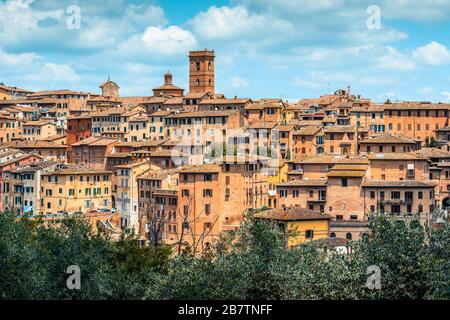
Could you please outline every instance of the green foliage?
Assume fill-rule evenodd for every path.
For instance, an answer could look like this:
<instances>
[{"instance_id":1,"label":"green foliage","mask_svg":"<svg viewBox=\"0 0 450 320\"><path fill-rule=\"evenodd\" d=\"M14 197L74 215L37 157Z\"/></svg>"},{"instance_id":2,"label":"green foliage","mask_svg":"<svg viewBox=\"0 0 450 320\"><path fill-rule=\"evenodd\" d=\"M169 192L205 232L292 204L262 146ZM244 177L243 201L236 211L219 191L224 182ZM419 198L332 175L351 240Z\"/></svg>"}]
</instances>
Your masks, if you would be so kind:
<instances>
[{"instance_id":1,"label":"green foliage","mask_svg":"<svg viewBox=\"0 0 450 320\"><path fill-rule=\"evenodd\" d=\"M425 140L425 146L429 148L436 148L438 147L438 143L436 141L434 137L426 137Z\"/></svg>"},{"instance_id":2,"label":"green foliage","mask_svg":"<svg viewBox=\"0 0 450 320\"><path fill-rule=\"evenodd\" d=\"M215 245L214 250L200 257L195 257L189 254L175 255L170 247L142 247L133 235L124 236L118 241L113 241L105 235L93 232L87 224L78 220L66 218L58 228L48 227L42 223L25 219L18 220L10 213L0 214L0 298L5 299L449 299L450 229L448 223L432 229L424 228L416 223L403 224L382 216L373 218L370 222L371 236L367 239L351 242L351 254L338 254L333 251L326 253L309 244L295 248L287 248L285 235L277 224L253 220L251 213L245 218L241 228L223 234ZM81 290L70 290L66 288L66 268L70 265L78 265L82 273ZM367 268L374 265L381 269L381 290L366 288Z\"/></svg>"},{"instance_id":3,"label":"green foliage","mask_svg":"<svg viewBox=\"0 0 450 320\"><path fill-rule=\"evenodd\" d=\"M12 213L1 213L0 218L0 299L136 299L143 296L151 280L151 274L157 272L164 275L170 251L166 248L140 248L134 239L123 239L115 243L105 235L98 233L93 233L90 227L86 222L71 218L65 218L58 227L49 227L41 222L24 218L17 221ZM81 270L81 290L69 290L66 285L66 281L70 274L66 273L67 268L72 265L78 265Z\"/></svg>"}]
</instances>

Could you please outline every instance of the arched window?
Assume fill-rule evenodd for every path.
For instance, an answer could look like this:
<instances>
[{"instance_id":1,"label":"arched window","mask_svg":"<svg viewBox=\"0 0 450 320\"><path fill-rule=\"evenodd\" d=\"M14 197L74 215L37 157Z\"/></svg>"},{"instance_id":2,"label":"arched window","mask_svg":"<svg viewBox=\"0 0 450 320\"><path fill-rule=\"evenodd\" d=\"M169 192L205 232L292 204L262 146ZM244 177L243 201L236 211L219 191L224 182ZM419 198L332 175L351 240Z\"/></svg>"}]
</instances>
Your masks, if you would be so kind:
<instances>
[{"instance_id":1,"label":"arched window","mask_svg":"<svg viewBox=\"0 0 450 320\"><path fill-rule=\"evenodd\" d=\"M208 71L211 71L212 67L212 66L211 62L208 62Z\"/></svg>"},{"instance_id":2,"label":"arched window","mask_svg":"<svg viewBox=\"0 0 450 320\"><path fill-rule=\"evenodd\" d=\"M324 154L324 148L322 147L318 147L317 150L317 154L322 155L320 154Z\"/></svg>"},{"instance_id":3,"label":"arched window","mask_svg":"<svg viewBox=\"0 0 450 320\"><path fill-rule=\"evenodd\" d=\"M199 86L200 85L200 81L198 78L196 81L196 85Z\"/></svg>"},{"instance_id":4,"label":"arched window","mask_svg":"<svg viewBox=\"0 0 450 320\"><path fill-rule=\"evenodd\" d=\"M200 71L200 62L196 62L196 70L199 71Z\"/></svg>"},{"instance_id":5,"label":"arched window","mask_svg":"<svg viewBox=\"0 0 450 320\"><path fill-rule=\"evenodd\" d=\"M209 80L209 86L213 85L212 84L212 80L210 78Z\"/></svg>"},{"instance_id":6,"label":"arched window","mask_svg":"<svg viewBox=\"0 0 450 320\"><path fill-rule=\"evenodd\" d=\"M352 233L348 232L346 235L346 239L351 240L352 240Z\"/></svg>"},{"instance_id":7,"label":"arched window","mask_svg":"<svg viewBox=\"0 0 450 320\"><path fill-rule=\"evenodd\" d=\"M336 236L335 232L331 232L330 234L330 238L335 238Z\"/></svg>"}]
</instances>

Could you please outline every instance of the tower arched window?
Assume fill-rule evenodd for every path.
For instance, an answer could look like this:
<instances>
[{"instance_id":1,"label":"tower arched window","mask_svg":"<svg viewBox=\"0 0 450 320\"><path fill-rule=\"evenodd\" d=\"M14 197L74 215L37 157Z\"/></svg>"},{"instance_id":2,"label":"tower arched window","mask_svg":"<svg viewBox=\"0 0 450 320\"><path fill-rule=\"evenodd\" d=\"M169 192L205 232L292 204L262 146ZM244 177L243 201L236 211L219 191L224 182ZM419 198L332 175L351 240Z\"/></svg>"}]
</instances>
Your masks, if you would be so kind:
<instances>
[{"instance_id":1,"label":"tower arched window","mask_svg":"<svg viewBox=\"0 0 450 320\"><path fill-rule=\"evenodd\" d=\"M208 71L211 71L212 67L212 66L211 62L208 62Z\"/></svg>"},{"instance_id":2,"label":"tower arched window","mask_svg":"<svg viewBox=\"0 0 450 320\"><path fill-rule=\"evenodd\" d=\"M199 86L200 84L200 80L198 79L196 79L196 85Z\"/></svg>"},{"instance_id":3,"label":"tower arched window","mask_svg":"<svg viewBox=\"0 0 450 320\"><path fill-rule=\"evenodd\" d=\"M210 78L209 80L209 86L213 85L212 84L212 80Z\"/></svg>"},{"instance_id":4,"label":"tower arched window","mask_svg":"<svg viewBox=\"0 0 450 320\"><path fill-rule=\"evenodd\" d=\"M196 62L196 70L199 71L200 71L200 62Z\"/></svg>"}]
</instances>

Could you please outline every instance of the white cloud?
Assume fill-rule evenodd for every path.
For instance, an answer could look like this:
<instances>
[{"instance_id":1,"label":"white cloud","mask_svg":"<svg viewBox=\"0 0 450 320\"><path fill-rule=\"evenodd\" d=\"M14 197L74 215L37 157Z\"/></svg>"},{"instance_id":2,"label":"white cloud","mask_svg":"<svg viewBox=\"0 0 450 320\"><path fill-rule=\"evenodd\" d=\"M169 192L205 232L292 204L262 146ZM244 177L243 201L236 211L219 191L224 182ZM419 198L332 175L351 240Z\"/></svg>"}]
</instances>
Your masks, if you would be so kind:
<instances>
[{"instance_id":1,"label":"white cloud","mask_svg":"<svg viewBox=\"0 0 450 320\"><path fill-rule=\"evenodd\" d=\"M25 67L41 59L41 57L34 53L26 53L14 54L8 53L0 49L0 68L3 69L8 69L17 68L25 66Z\"/></svg>"},{"instance_id":2,"label":"white cloud","mask_svg":"<svg viewBox=\"0 0 450 320\"><path fill-rule=\"evenodd\" d=\"M413 53L413 57L419 61L424 63L430 65L436 66L450 63L450 52L447 47L433 40L432 42L424 46L416 48Z\"/></svg>"},{"instance_id":3,"label":"white cloud","mask_svg":"<svg viewBox=\"0 0 450 320\"><path fill-rule=\"evenodd\" d=\"M424 94L429 94L435 91L433 88L429 87L424 87L420 89L419 92L419 93Z\"/></svg>"},{"instance_id":4,"label":"white cloud","mask_svg":"<svg viewBox=\"0 0 450 320\"><path fill-rule=\"evenodd\" d=\"M234 88L246 88L250 85L247 79L237 76L233 76L231 80L231 86Z\"/></svg>"},{"instance_id":5,"label":"white cloud","mask_svg":"<svg viewBox=\"0 0 450 320\"><path fill-rule=\"evenodd\" d=\"M242 39L243 36L248 36L259 37L263 35L267 37L274 32L279 32L278 35L282 34L284 38L290 35L288 31L293 27L286 21L278 19L271 19L264 15L255 14L248 11L246 7L242 6L230 7L225 6L220 8L212 6L205 12L200 12L190 21L193 26L194 32L203 38L210 40L221 40Z\"/></svg>"},{"instance_id":6,"label":"white cloud","mask_svg":"<svg viewBox=\"0 0 450 320\"><path fill-rule=\"evenodd\" d=\"M382 68L395 70L406 71L415 69L415 65L408 55L404 54L400 52L396 49L392 47L387 47L387 53L379 58L378 59L378 66Z\"/></svg>"},{"instance_id":7,"label":"white cloud","mask_svg":"<svg viewBox=\"0 0 450 320\"><path fill-rule=\"evenodd\" d=\"M444 91L440 93L446 98L446 100L450 101L450 92L448 91Z\"/></svg>"},{"instance_id":8,"label":"white cloud","mask_svg":"<svg viewBox=\"0 0 450 320\"><path fill-rule=\"evenodd\" d=\"M242 6L238 6L233 8L225 7L218 8L212 5L206 12L201 12L192 20L195 33L207 39L229 39L239 35L264 26L265 20L263 16L255 15L250 15L246 8Z\"/></svg>"},{"instance_id":9,"label":"white cloud","mask_svg":"<svg viewBox=\"0 0 450 320\"><path fill-rule=\"evenodd\" d=\"M169 26L168 28L158 27L150 27L146 29L141 38L143 44L145 44L148 50L161 53L170 55L180 53L185 53L197 46L197 42L195 36L189 31L181 28L177 26Z\"/></svg>"},{"instance_id":10,"label":"white cloud","mask_svg":"<svg viewBox=\"0 0 450 320\"><path fill-rule=\"evenodd\" d=\"M322 84L312 80L308 80L300 77L299 76L295 76L291 83L294 86L307 89L318 89L322 87Z\"/></svg>"}]
</instances>

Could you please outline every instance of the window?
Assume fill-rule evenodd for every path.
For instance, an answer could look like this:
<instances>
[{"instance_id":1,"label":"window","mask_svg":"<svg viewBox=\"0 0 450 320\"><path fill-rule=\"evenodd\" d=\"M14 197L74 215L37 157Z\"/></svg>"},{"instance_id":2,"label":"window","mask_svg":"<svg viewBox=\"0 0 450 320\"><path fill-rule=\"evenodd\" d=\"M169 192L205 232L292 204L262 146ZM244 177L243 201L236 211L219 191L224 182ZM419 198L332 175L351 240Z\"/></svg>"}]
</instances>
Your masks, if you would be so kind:
<instances>
[{"instance_id":1,"label":"window","mask_svg":"<svg viewBox=\"0 0 450 320\"><path fill-rule=\"evenodd\" d=\"M305 238L308 239L313 239L314 235L314 230L306 230L305 233Z\"/></svg>"},{"instance_id":2,"label":"window","mask_svg":"<svg viewBox=\"0 0 450 320\"><path fill-rule=\"evenodd\" d=\"M203 197L212 197L212 193L213 193L212 189L204 189L203 192Z\"/></svg>"},{"instance_id":3,"label":"window","mask_svg":"<svg viewBox=\"0 0 450 320\"><path fill-rule=\"evenodd\" d=\"M209 204L205 204L204 211L205 209L205 214L208 215L211 213L211 205Z\"/></svg>"},{"instance_id":4,"label":"window","mask_svg":"<svg viewBox=\"0 0 450 320\"><path fill-rule=\"evenodd\" d=\"M375 191L370 191L370 197L371 199L375 199Z\"/></svg>"},{"instance_id":5,"label":"window","mask_svg":"<svg viewBox=\"0 0 450 320\"><path fill-rule=\"evenodd\" d=\"M352 233L348 232L347 234L346 232L346 239L348 240L352 240Z\"/></svg>"},{"instance_id":6,"label":"window","mask_svg":"<svg viewBox=\"0 0 450 320\"><path fill-rule=\"evenodd\" d=\"M423 199L423 193L424 192L420 191L418 193L418 199Z\"/></svg>"},{"instance_id":7,"label":"window","mask_svg":"<svg viewBox=\"0 0 450 320\"><path fill-rule=\"evenodd\" d=\"M287 197L287 190L280 190L279 193L280 197Z\"/></svg>"},{"instance_id":8,"label":"window","mask_svg":"<svg viewBox=\"0 0 450 320\"><path fill-rule=\"evenodd\" d=\"M397 204L393 204L391 207L391 213L394 214L399 214L400 212L400 205Z\"/></svg>"},{"instance_id":9,"label":"window","mask_svg":"<svg viewBox=\"0 0 450 320\"><path fill-rule=\"evenodd\" d=\"M335 232L331 232L330 234L330 238L335 238L336 236Z\"/></svg>"},{"instance_id":10,"label":"window","mask_svg":"<svg viewBox=\"0 0 450 320\"><path fill-rule=\"evenodd\" d=\"M343 187L347 187L348 186L348 182L347 178L342 178L341 181L341 186Z\"/></svg>"},{"instance_id":11,"label":"window","mask_svg":"<svg viewBox=\"0 0 450 320\"><path fill-rule=\"evenodd\" d=\"M399 191L392 191L391 194L391 199L400 199L401 196Z\"/></svg>"},{"instance_id":12,"label":"window","mask_svg":"<svg viewBox=\"0 0 450 320\"><path fill-rule=\"evenodd\" d=\"M204 181L212 181L212 174L204 174Z\"/></svg>"},{"instance_id":13,"label":"window","mask_svg":"<svg viewBox=\"0 0 450 320\"><path fill-rule=\"evenodd\" d=\"M189 197L189 190L185 189L183 189L182 192L182 197Z\"/></svg>"}]
</instances>

